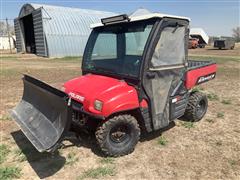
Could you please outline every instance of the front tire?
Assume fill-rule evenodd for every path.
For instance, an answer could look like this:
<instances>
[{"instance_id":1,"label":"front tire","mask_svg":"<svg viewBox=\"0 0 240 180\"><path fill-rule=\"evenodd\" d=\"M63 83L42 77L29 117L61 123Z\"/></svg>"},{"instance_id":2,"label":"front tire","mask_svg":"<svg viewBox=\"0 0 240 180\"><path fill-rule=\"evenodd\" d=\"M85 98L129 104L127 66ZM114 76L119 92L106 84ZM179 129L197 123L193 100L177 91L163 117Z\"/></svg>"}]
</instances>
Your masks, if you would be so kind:
<instances>
[{"instance_id":1,"label":"front tire","mask_svg":"<svg viewBox=\"0 0 240 180\"><path fill-rule=\"evenodd\" d=\"M208 102L207 97L206 95L200 92L194 92L190 95L189 100L184 114L183 119L193 122L195 122L199 121L203 118L207 111L208 106Z\"/></svg>"},{"instance_id":2,"label":"front tire","mask_svg":"<svg viewBox=\"0 0 240 180\"><path fill-rule=\"evenodd\" d=\"M106 155L115 157L129 154L133 151L140 137L140 130L139 125L137 121L133 116L129 115L119 115L110 119L106 122L100 125L97 129L95 135L96 133L96 139L100 147L100 148Z\"/></svg>"}]
</instances>

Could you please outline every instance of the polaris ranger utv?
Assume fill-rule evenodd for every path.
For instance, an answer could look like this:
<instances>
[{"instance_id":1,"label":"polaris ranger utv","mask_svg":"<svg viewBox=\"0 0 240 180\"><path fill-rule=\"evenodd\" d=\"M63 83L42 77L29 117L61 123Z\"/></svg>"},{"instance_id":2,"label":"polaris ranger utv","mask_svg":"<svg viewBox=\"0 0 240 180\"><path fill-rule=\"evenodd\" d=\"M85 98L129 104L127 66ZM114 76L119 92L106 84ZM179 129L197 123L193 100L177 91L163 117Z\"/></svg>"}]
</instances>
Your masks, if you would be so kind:
<instances>
[{"instance_id":1,"label":"polaris ranger utv","mask_svg":"<svg viewBox=\"0 0 240 180\"><path fill-rule=\"evenodd\" d=\"M215 78L217 68L215 62L203 61L194 61L188 60L189 18L154 13L146 15L134 17L123 15L102 19L101 23L94 25L85 49L82 65L82 75L65 83L62 91L54 88L28 75L23 76L24 91L22 99L18 105L13 109L11 114L26 136L39 152L55 150L71 127L82 129L94 129L97 142L104 153L109 156L119 156L131 153L139 140L141 132L152 132L168 126L170 122L181 116L190 121L198 121L203 118L207 110L208 103L206 95L199 92L193 92L192 87Z\"/></svg>"}]
</instances>

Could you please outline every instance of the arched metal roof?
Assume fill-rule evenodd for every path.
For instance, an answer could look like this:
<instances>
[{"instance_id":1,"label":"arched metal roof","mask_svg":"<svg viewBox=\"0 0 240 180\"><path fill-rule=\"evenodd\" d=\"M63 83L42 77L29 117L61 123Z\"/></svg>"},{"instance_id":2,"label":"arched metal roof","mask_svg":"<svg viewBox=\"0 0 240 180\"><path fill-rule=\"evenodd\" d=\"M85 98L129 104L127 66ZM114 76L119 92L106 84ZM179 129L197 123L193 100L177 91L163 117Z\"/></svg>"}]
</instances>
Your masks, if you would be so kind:
<instances>
[{"instance_id":1,"label":"arched metal roof","mask_svg":"<svg viewBox=\"0 0 240 180\"><path fill-rule=\"evenodd\" d=\"M45 26L45 33L51 34L55 34L74 35L72 34L80 35L85 34L89 32L89 24L100 21L101 17L106 17L116 15L115 13L109 12L98 11L96 10L82 9L66 7L48 5L38 4L31 4L31 6L35 9L42 8L42 15L43 19L47 26Z\"/></svg>"},{"instance_id":2,"label":"arched metal roof","mask_svg":"<svg viewBox=\"0 0 240 180\"><path fill-rule=\"evenodd\" d=\"M91 30L90 28L90 24L100 22L101 18L117 15L114 13L94 10L73 8L69 7L53 6L52 5L38 4L30 3L32 4L24 4L20 11L19 15L19 19L33 12L34 11L41 10L41 20L44 33L46 40L46 45L48 49L48 56L77 56L83 54L84 48ZM35 22L38 19L34 19Z\"/></svg>"}]
</instances>

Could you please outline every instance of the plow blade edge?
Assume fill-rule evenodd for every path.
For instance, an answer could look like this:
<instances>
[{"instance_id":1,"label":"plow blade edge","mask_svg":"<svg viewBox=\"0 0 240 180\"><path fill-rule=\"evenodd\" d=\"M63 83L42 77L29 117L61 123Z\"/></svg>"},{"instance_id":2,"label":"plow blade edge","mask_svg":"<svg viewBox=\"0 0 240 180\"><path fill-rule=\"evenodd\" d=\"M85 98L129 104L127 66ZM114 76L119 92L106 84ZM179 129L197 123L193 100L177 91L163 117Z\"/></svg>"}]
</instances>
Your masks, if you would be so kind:
<instances>
[{"instance_id":1,"label":"plow blade edge","mask_svg":"<svg viewBox=\"0 0 240 180\"><path fill-rule=\"evenodd\" d=\"M70 118L71 116L70 109L68 106L68 97L65 93L46 84L30 76L24 75L23 80L24 86L24 90L22 99L16 107L11 111L11 115L15 120L25 135L34 146L40 152L53 150L55 146L61 140L64 135L64 132L67 131L70 123Z\"/></svg>"}]
</instances>

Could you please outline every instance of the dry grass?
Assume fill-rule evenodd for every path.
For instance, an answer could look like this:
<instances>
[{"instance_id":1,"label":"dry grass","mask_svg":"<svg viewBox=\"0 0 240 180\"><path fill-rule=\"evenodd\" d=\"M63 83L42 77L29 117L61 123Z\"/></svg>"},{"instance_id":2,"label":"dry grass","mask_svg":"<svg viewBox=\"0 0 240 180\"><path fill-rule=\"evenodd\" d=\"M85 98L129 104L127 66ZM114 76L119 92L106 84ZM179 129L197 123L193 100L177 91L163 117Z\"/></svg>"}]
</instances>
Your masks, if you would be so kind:
<instances>
[{"instance_id":1,"label":"dry grass","mask_svg":"<svg viewBox=\"0 0 240 180\"><path fill-rule=\"evenodd\" d=\"M66 161L66 165L70 165L71 166L76 163L79 159L80 158L76 157L76 153L75 152L72 152L68 153Z\"/></svg>"},{"instance_id":2,"label":"dry grass","mask_svg":"<svg viewBox=\"0 0 240 180\"><path fill-rule=\"evenodd\" d=\"M195 127L194 123L192 122L182 122L181 125L185 128L190 129Z\"/></svg>"},{"instance_id":3,"label":"dry grass","mask_svg":"<svg viewBox=\"0 0 240 180\"><path fill-rule=\"evenodd\" d=\"M91 138L83 138L80 143L79 147L70 145L66 148L61 149L61 153L52 154L46 153L42 154L38 153L19 130L19 129L9 117L8 113L9 109L13 108L20 99L22 94L22 88L21 73L28 73L54 86L59 88L63 82L78 76L81 74L79 58L47 59L35 57L28 55L15 55L12 57L1 58L1 64L4 70L0 73L1 81L1 89L2 93L0 111L0 128L1 144L5 144L9 151L5 154L0 168L1 176L5 177L18 177L20 171L14 168L18 167L22 169L20 179L76 179L76 177L89 179L93 178L106 179L240 179L240 143L239 139L240 135L240 117L239 119L240 100L239 96L240 58L234 54L229 57L226 55L227 51L215 51L221 56L221 52L225 53L223 57L211 56L207 52L205 57L200 57L200 54L194 55L192 50L193 59L204 59L209 60L214 59L218 64L218 71L216 79L198 87L198 91L203 91L208 93L210 98L208 111L205 117L202 121L195 123L188 123L176 121L177 125L167 131L159 133L164 135L156 135L140 142L132 154L118 158L102 158L95 144L95 140ZM24 158L15 158L21 156ZM208 52L212 51L204 50Z\"/></svg>"},{"instance_id":4,"label":"dry grass","mask_svg":"<svg viewBox=\"0 0 240 180\"><path fill-rule=\"evenodd\" d=\"M8 146L4 144L1 144L0 147L0 164L1 164L6 160L8 153L9 155L10 150Z\"/></svg>"},{"instance_id":5,"label":"dry grass","mask_svg":"<svg viewBox=\"0 0 240 180\"><path fill-rule=\"evenodd\" d=\"M224 118L224 113L222 112L217 112L217 118Z\"/></svg>"},{"instance_id":6,"label":"dry grass","mask_svg":"<svg viewBox=\"0 0 240 180\"><path fill-rule=\"evenodd\" d=\"M168 142L166 138L164 136L160 136L157 141L159 145L164 146L166 146Z\"/></svg>"},{"instance_id":7,"label":"dry grass","mask_svg":"<svg viewBox=\"0 0 240 180\"><path fill-rule=\"evenodd\" d=\"M114 158L110 157L105 157L107 158L102 158L100 161L101 164L114 164L115 160Z\"/></svg>"},{"instance_id":8,"label":"dry grass","mask_svg":"<svg viewBox=\"0 0 240 180\"><path fill-rule=\"evenodd\" d=\"M102 178L106 178L106 176L113 176L115 175L115 171L114 168L110 167L100 167L96 168L92 168L86 171L80 176L77 179L81 180L80 179L90 178L95 179Z\"/></svg>"},{"instance_id":9,"label":"dry grass","mask_svg":"<svg viewBox=\"0 0 240 180\"><path fill-rule=\"evenodd\" d=\"M231 104L231 100L225 100L225 99L221 101L222 104L226 104L227 105Z\"/></svg>"}]
</instances>

